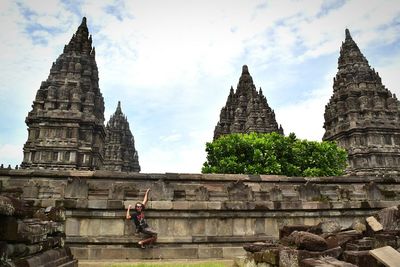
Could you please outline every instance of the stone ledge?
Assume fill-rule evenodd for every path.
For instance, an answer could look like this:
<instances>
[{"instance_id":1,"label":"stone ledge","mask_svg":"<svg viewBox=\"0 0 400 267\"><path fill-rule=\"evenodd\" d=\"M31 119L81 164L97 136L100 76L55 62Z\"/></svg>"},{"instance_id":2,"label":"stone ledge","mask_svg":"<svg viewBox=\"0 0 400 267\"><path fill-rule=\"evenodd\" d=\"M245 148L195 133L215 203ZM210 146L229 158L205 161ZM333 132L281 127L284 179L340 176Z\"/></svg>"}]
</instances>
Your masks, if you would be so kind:
<instances>
[{"instance_id":1,"label":"stone ledge","mask_svg":"<svg viewBox=\"0 0 400 267\"><path fill-rule=\"evenodd\" d=\"M206 244L215 243L240 243L253 242L264 241L274 239L270 236L264 235L258 235L256 236L198 236L176 237L160 237L157 239L157 243L162 244L189 244L208 243ZM102 236L98 237L90 236L67 236L66 241L67 244L130 244L135 244L142 239L137 234L132 236Z\"/></svg>"},{"instance_id":2,"label":"stone ledge","mask_svg":"<svg viewBox=\"0 0 400 267\"><path fill-rule=\"evenodd\" d=\"M373 215L378 209L368 208L370 209L353 209L331 210L279 210L257 211L252 210L228 211L221 210L217 212L211 211L202 211L197 213L190 211L182 212L184 211L158 210L146 211L146 218L151 219L158 219L162 218L169 219L179 219L204 218L209 219L215 218L219 219L234 218L288 218L304 217L308 218L325 217L357 216L356 217ZM74 218L78 219L82 218L97 219L95 218L104 219L108 219L125 220L126 212L122 210L118 211L94 210L67 210L66 213L67 218ZM397 204L393 202L391 206L392 206Z\"/></svg>"},{"instance_id":3,"label":"stone ledge","mask_svg":"<svg viewBox=\"0 0 400 267\"><path fill-rule=\"evenodd\" d=\"M166 246L156 246L152 248L142 249L134 247L109 246L105 247L101 246L81 247L71 247L71 250L74 256L79 260L96 260L117 259L121 260L134 259L136 260L141 259L158 259L156 260L166 259L230 259L237 256L241 256L245 254L245 250L240 246L229 246L228 244L223 246L213 246L213 247L201 245L190 245L180 246L176 245Z\"/></svg>"},{"instance_id":4,"label":"stone ledge","mask_svg":"<svg viewBox=\"0 0 400 267\"><path fill-rule=\"evenodd\" d=\"M372 181L379 183L400 183L400 177L390 177L390 178L370 176L346 176L324 177L291 177L276 175L254 175L232 174L205 174L183 173L155 173L136 173L105 171L101 170L93 171L63 170L47 170L25 169L12 170L6 169L0 169L0 176L12 176L15 178L28 178L35 177L36 179L45 178L63 179L70 178L80 178L94 180L132 181L139 180L154 181L162 179L164 180L185 181L211 181L224 182L231 181L235 182L239 180L247 182L267 182L280 183L284 182L293 183L304 183L311 180L314 183L337 183L341 184L356 183L368 183Z\"/></svg>"}]
</instances>

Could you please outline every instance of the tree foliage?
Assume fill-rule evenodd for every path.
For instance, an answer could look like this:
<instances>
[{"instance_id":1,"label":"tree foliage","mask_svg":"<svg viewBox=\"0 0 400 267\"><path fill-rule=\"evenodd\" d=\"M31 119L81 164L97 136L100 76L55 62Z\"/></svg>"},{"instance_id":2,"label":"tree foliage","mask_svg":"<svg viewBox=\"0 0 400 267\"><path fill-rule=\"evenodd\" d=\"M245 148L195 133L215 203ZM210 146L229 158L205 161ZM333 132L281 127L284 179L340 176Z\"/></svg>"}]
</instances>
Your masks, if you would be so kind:
<instances>
[{"instance_id":1,"label":"tree foliage","mask_svg":"<svg viewBox=\"0 0 400 267\"><path fill-rule=\"evenodd\" d=\"M202 173L230 173L253 174L271 174L291 176L334 176L343 174L346 164L347 155L345 151L332 142L321 142L302 140L298 139L293 132L288 137L275 133L264 134L256 133L248 134L235 134L225 135L212 142L206 143L207 161L203 164Z\"/></svg>"}]
</instances>

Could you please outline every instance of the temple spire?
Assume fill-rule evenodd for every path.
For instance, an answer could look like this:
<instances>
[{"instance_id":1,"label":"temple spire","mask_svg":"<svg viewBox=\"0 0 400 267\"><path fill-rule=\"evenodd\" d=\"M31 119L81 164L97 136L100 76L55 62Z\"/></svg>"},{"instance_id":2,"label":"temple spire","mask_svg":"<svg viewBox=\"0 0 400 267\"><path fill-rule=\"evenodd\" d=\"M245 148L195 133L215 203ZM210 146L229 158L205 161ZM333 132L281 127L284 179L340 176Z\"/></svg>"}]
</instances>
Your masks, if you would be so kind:
<instances>
[{"instance_id":1,"label":"temple spire","mask_svg":"<svg viewBox=\"0 0 400 267\"><path fill-rule=\"evenodd\" d=\"M325 108L324 122L325 133L322 140L334 141L341 147L347 150L349 166L347 170L350 174L363 175L379 175L383 173L400 175L400 168L398 164L400 160L398 152L400 148L399 142L395 141L400 134L400 103L383 84L379 75L370 65L351 36L350 31L345 29L345 40L342 44L338 61L338 71L333 81L333 94Z\"/></svg>"},{"instance_id":2,"label":"temple spire","mask_svg":"<svg viewBox=\"0 0 400 267\"><path fill-rule=\"evenodd\" d=\"M215 128L214 135L214 140L220 136L225 134L236 133L243 133L258 132L262 133L277 132L283 135L283 129L279 127L275 119L275 116L271 108L269 107L261 88L257 91L250 74L247 65L243 65L242 71L236 91L231 86L229 95L225 107L221 108L220 119Z\"/></svg>"},{"instance_id":3,"label":"temple spire","mask_svg":"<svg viewBox=\"0 0 400 267\"><path fill-rule=\"evenodd\" d=\"M138 159L138 153L135 148L134 138L131 132L127 118L122 112L120 100L118 102L117 109L108 122L106 128L106 137L103 168L106 170L116 171L137 172L141 171Z\"/></svg>"},{"instance_id":4,"label":"temple spire","mask_svg":"<svg viewBox=\"0 0 400 267\"><path fill-rule=\"evenodd\" d=\"M104 119L104 100L99 87L98 69L92 48L92 39L89 35L89 31L86 24L86 18L83 18L81 23L61 54L52 65L47 80L42 82L33 102L32 109L25 120L30 134L24 146L24 159L21 167L26 168L36 168L73 169L86 170L101 169L103 162L103 150L105 134ZM93 55L88 55L92 50ZM45 141L47 146L42 146Z\"/></svg>"},{"instance_id":5,"label":"temple spire","mask_svg":"<svg viewBox=\"0 0 400 267\"><path fill-rule=\"evenodd\" d=\"M122 114L121 106L121 102L119 100L118 103L117 108L115 114Z\"/></svg>"}]
</instances>

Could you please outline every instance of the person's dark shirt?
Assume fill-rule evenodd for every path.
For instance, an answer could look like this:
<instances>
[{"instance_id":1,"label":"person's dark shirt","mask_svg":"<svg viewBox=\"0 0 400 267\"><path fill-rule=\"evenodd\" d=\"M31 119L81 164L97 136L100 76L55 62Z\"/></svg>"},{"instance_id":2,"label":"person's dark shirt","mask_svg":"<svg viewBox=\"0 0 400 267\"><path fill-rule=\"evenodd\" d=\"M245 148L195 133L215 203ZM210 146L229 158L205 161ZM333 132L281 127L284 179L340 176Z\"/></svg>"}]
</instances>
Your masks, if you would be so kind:
<instances>
[{"instance_id":1,"label":"person's dark shirt","mask_svg":"<svg viewBox=\"0 0 400 267\"><path fill-rule=\"evenodd\" d=\"M132 213L131 211L131 219L134 223L136 227L137 231L141 231L144 229L148 227L148 225L145 219L145 216L143 211L144 209L144 205L141 212L137 212L135 209Z\"/></svg>"}]
</instances>

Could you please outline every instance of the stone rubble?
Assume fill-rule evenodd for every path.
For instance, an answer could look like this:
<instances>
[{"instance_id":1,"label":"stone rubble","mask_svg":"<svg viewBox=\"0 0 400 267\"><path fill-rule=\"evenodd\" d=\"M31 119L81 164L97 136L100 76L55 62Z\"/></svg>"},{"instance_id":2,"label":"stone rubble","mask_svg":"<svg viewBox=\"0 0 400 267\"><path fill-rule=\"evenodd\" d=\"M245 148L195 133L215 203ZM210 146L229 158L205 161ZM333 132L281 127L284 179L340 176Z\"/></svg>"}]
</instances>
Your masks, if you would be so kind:
<instances>
[{"instance_id":1,"label":"stone rubble","mask_svg":"<svg viewBox=\"0 0 400 267\"><path fill-rule=\"evenodd\" d=\"M21 200L10 196L0 195L0 266L6 266L15 267L22 266L26 267L35 266L53 266L74 267L78 266L78 262L73 256L69 247L64 247L65 239L65 212L63 208L59 208L49 207L50 208L35 211L32 207L31 201Z\"/></svg>"},{"instance_id":2,"label":"stone rubble","mask_svg":"<svg viewBox=\"0 0 400 267\"><path fill-rule=\"evenodd\" d=\"M328 267L335 267L333 266L346 267L356 266L363 267L379 267L383 266L374 254L373 250L379 248L388 247L381 250L381 259L390 258L387 254L385 258L385 251L389 251L400 257L400 253L397 255L400 250L400 230L395 229L400 223L400 216L398 216L399 206L381 209L375 216L370 216L364 220L356 219L349 228L342 228L335 220L325 221L313 226L297 225L288 225L281 228L279 241L260 242L252 244L246 244L243 248L247 251L247 255L243 258L235 260L234 266L239 267L313 267L321 266Z\"/></svg>"}]
</instances>

